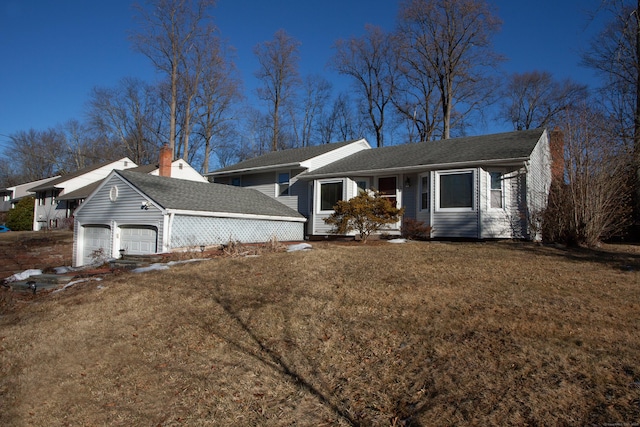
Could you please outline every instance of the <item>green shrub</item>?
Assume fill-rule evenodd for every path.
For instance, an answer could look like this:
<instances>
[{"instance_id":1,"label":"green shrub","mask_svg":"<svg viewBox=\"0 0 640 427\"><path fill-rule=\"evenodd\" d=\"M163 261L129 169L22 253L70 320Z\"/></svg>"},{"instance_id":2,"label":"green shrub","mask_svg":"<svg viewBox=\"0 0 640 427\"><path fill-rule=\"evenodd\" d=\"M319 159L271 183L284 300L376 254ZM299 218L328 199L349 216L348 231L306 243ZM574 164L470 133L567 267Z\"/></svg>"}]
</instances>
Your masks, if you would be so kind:
<instances>
[{"instance_id":1,"label":"green shrub","mask_svg":"<svg viewBox=\"0 0 640 427\"><path fill-rule=\"evenodd\" d=\"M33 197L25 197L18 202L18 204L7 213L6 225L13 231L28 231L33 230L34 206L35 201Z\"/></svg>"}]
</instances>

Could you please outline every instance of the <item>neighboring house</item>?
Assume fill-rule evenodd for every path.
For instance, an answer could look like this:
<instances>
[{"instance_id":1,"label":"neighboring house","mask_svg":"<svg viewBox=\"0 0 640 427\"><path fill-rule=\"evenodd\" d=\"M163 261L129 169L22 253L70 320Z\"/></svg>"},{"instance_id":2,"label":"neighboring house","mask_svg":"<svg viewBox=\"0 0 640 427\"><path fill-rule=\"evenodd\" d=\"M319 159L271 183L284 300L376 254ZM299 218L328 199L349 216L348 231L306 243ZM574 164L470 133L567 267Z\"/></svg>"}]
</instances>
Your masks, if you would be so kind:
<instances>
[{"instance_id":1,"label":"neighboring house","mask_svg":"<svg viewBox=\"0 0 640 427\"><path fill-rule=\"evenodd\" d=\"M126 157L119 160L104 163L85 168L72 173L66 174L40 185L28 189L35 194L34 221L33 230L37 231L42 229L62 227L66 219L71 218L72 214L79 204L78 199L58 201L59 197L104 179L112 170L120 170L138 166L132 161Z\"/></svg>"},{"instance_id":2,"label":"neighboring house","mask_svg":"<svg viewBox=\"0 0 640 427\"><path fill-rule=\"evenodd\" d=\"M179 158L171 163L171 150L161 152L167 153L168 157L156 164L146 165L131 168L127 169L130 171L158 176L159 175L162 161L168 162L168 169L162 172L173 178L182 179L199 182L209 182L199 173L184 160ZM100 180L74 191L68 192L62 195L57 198L58 202L64 202L71 206L79 207L84 201L103 181Z\"/></svg>"},{"instance_id":3,"label":"neighboring house","mask_svg":"<svg viewBox=\"0 0 640 427\"><path fill-rule=\"evenodd\" d=\"M305 174L361 151L372 149L365 139L354 140L273 152L226 167L207 174L216 183L252 188L261 192L296 210L305 217L309 217L312 208L310 195L312 190L308 181L299 180Z\"/></svg>"},{"instance_id":4,"label":"neighboring house","mask_svg":"<svg viewBox=\"0 0 640 427\"><path fill-rule=\"evenodd\" d=\"M126 171L113 170L75 212L73 262L74 266L90 264L98 254L108 257L118 257L121 249L127 254L148 254L172 251L181 248L191 248L228 243L231 239L247 243L265 242L272 238L282 241L298 241L303 239L305 218L296 211L255 190L205 182L198 182Z\"/></svg>"},{"instance_id":5,"label":"neighboring house","mask_svg":"<svg viewBox=\"0 0 640 427\"><path fill-rule=\"evenodd\" d=\"M412 218L432 227L431 238L519 238L536 239L540 237L537 216L546 205L551 179L551 159L548 133L542 129L531 130L401 145L371 149L365 140L357 140L358 150L332 150L327 152L323 166L308 168L302 167L303 163L288 168L295 173L295 185L300 188L296 204L291 204L278 193L280 170L287 171L287 167L270 159L293 158L311 148L325 148L321 146L273 153L210 173L217 182L256 187L291 206L298 205L298 211L308 218L307 234L311 236L325 236L331 233L331 228L324 221L333 211L333 207L338 200L348 200L363 190L376 189L396 205L405 208L404 218ZM401 232L401 221L384 229L389 233L396 234ZM259 173L259 167L267 168L267 172ZM341 147L351 147L350 143L342 143ZM290 195L293 186L290 180Z\"/></svg>"},{"instance_id":6,"label":"neighboring house","mask_svg":"<svg viewBox=\"0 0 640 427\"><path fill-rule=\"evenodd\" d=\"M29 189L46 183L59 177L58 176L42 179L5 188L0 190L0 212L6 212L15 207L16 204L23 198L29 196L35 196L35 193L29 191Z\"/></svg>"}]
</instances>

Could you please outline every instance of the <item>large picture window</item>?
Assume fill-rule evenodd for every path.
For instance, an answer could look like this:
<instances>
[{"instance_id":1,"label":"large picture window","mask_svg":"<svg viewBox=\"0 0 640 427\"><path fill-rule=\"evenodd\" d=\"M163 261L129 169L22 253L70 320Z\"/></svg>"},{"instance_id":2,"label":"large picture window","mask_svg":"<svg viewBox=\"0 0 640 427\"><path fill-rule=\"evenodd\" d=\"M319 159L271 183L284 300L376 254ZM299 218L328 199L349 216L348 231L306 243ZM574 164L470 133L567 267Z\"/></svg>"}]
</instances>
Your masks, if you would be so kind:
<instances>
[{"instance_id":1,"label":"large picture window","mask_svg":"<svg viewBox=\"0 0 640 427\"><path fill-rule=\"evenodd\" d=\"M330 182L320 183L320 187L319 191L320 195L320 211L332 211L339 200L342 200L343 194L343 181L337 181L335 182Z\"/></svg>"},{"instance_id":2,"label":"large picture window","mask_svg":"<svg viewBox=\"0 0 640 427\"><path fill-rule=\"evenodd\" d=\"M473 171L463 171L465 172L445 173L439 175L439 207L442 209L452 209L471 210L474 208L473 201Z\"/></svg>"}]
</instances>

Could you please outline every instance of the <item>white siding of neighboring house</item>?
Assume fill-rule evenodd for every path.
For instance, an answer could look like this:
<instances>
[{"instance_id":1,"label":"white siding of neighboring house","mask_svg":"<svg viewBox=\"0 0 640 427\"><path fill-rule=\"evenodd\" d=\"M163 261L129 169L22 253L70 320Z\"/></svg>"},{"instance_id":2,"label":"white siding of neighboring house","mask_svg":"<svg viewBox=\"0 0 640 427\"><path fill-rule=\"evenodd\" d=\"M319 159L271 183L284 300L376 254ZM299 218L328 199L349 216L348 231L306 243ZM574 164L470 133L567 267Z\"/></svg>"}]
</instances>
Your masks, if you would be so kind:
<instances>
[{"instance_id":1,"label":"white siding of neighboring house","mask_svg":"<svg viewBox=\"0 0 640 427\"><path fill-rule=\"evenodd\" d=\"M128 226L152 226L157 228L158 232L157 248L159 252L163 246L164 224L162 211L152 204L146 209L142 209L142 205L147 199L137 191L133 189L117 175L113 175L76 211L75 220L73 257L74 265L79 265L83 250L83 242L81 228L85 225L108 225L115 234L112 237L112 247L110 253L105 254L110 257L118 257L120 246L120 236L119 227ZM115 202L110 201L110 191L115 185L118 189L118 196Z\"/></svg>"},{"instance_id":2,"label":"white siding of neighboring house","mask_svg":"<svg viewBox=\"0 0 640 427\"><path fill-rule=\"evenodd\" d=\"M302 163L302 166L306 167L309 172L334 162L340 160L365 149L371 149L370 145L366 141L364 138L355 142L333 150L308 160Z\"/></svg>"},{"instance_id":3,"label":"white siding of neighboring house","mask_svg":"<svg viewBox=\"0 0 640 427\"><path fill-rule=\"evenodd\" d=\"M551 157L549 143L549 137L547 131L545 130L533 151L531 155L526 176L527 217L529 228L529 238L536 240L541 238L539 227L536 220L547 204L549 191L551 184Z\"/></svg>"},{"instance_id":4,"label":"white siding of neighboring house","mask_svg":"<svg viewBox=\"0 0 640 427\"><path fill-rule=\"evenodd\" d=\"M65 194L79 189L93 183L101 180L108 176L112 170L122 170L138 166L128 158L124 158L79 176L67 180L56 185L62 191L56 196L61 196ZM49 222L63 219L67 217L66 202L62 202L59 207L57 200L53 198L52 190L47 190L43 205L40 205L37 198L34 209L34 230L37 231L46 227Z\"/></svg>"},{"instance_id":5,"label":"white siding of neighboring house","mask_svg":"<svg viewBox=\"0 0 640 427\"><path fill-rule=\"evenodd\" d=\"M171 178L181 179L199 182L208 182L208 180L199 173L191 166L187 162L182 159L179 159L172 162L171 167ZM149 173L151 175L159 176L159 168Z\"/></svg>"}]
</instances>

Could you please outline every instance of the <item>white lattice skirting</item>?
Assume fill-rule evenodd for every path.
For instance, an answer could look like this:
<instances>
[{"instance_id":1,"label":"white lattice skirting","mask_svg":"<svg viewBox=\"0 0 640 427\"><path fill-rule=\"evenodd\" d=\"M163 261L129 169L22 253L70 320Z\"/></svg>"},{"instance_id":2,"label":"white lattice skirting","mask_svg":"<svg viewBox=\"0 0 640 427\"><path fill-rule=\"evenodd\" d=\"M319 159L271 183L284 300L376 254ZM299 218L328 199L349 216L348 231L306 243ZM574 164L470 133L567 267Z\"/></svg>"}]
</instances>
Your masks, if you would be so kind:
<instances>
[{"instance_id":1,"label":"white lattice skirting","mask_svg":"<svg viewBox=\"0 0 640 427\"><path fill-rule=\"evenodd\" d=\"M223 218L176 215L173 222L171 234L171 249L204 245L226 244L231 240L246 243L261 243L265 242L274 237L279 241L301 241L304 237L304 222L278 221L249 219Z\"/></svg>"}]
</instances>

